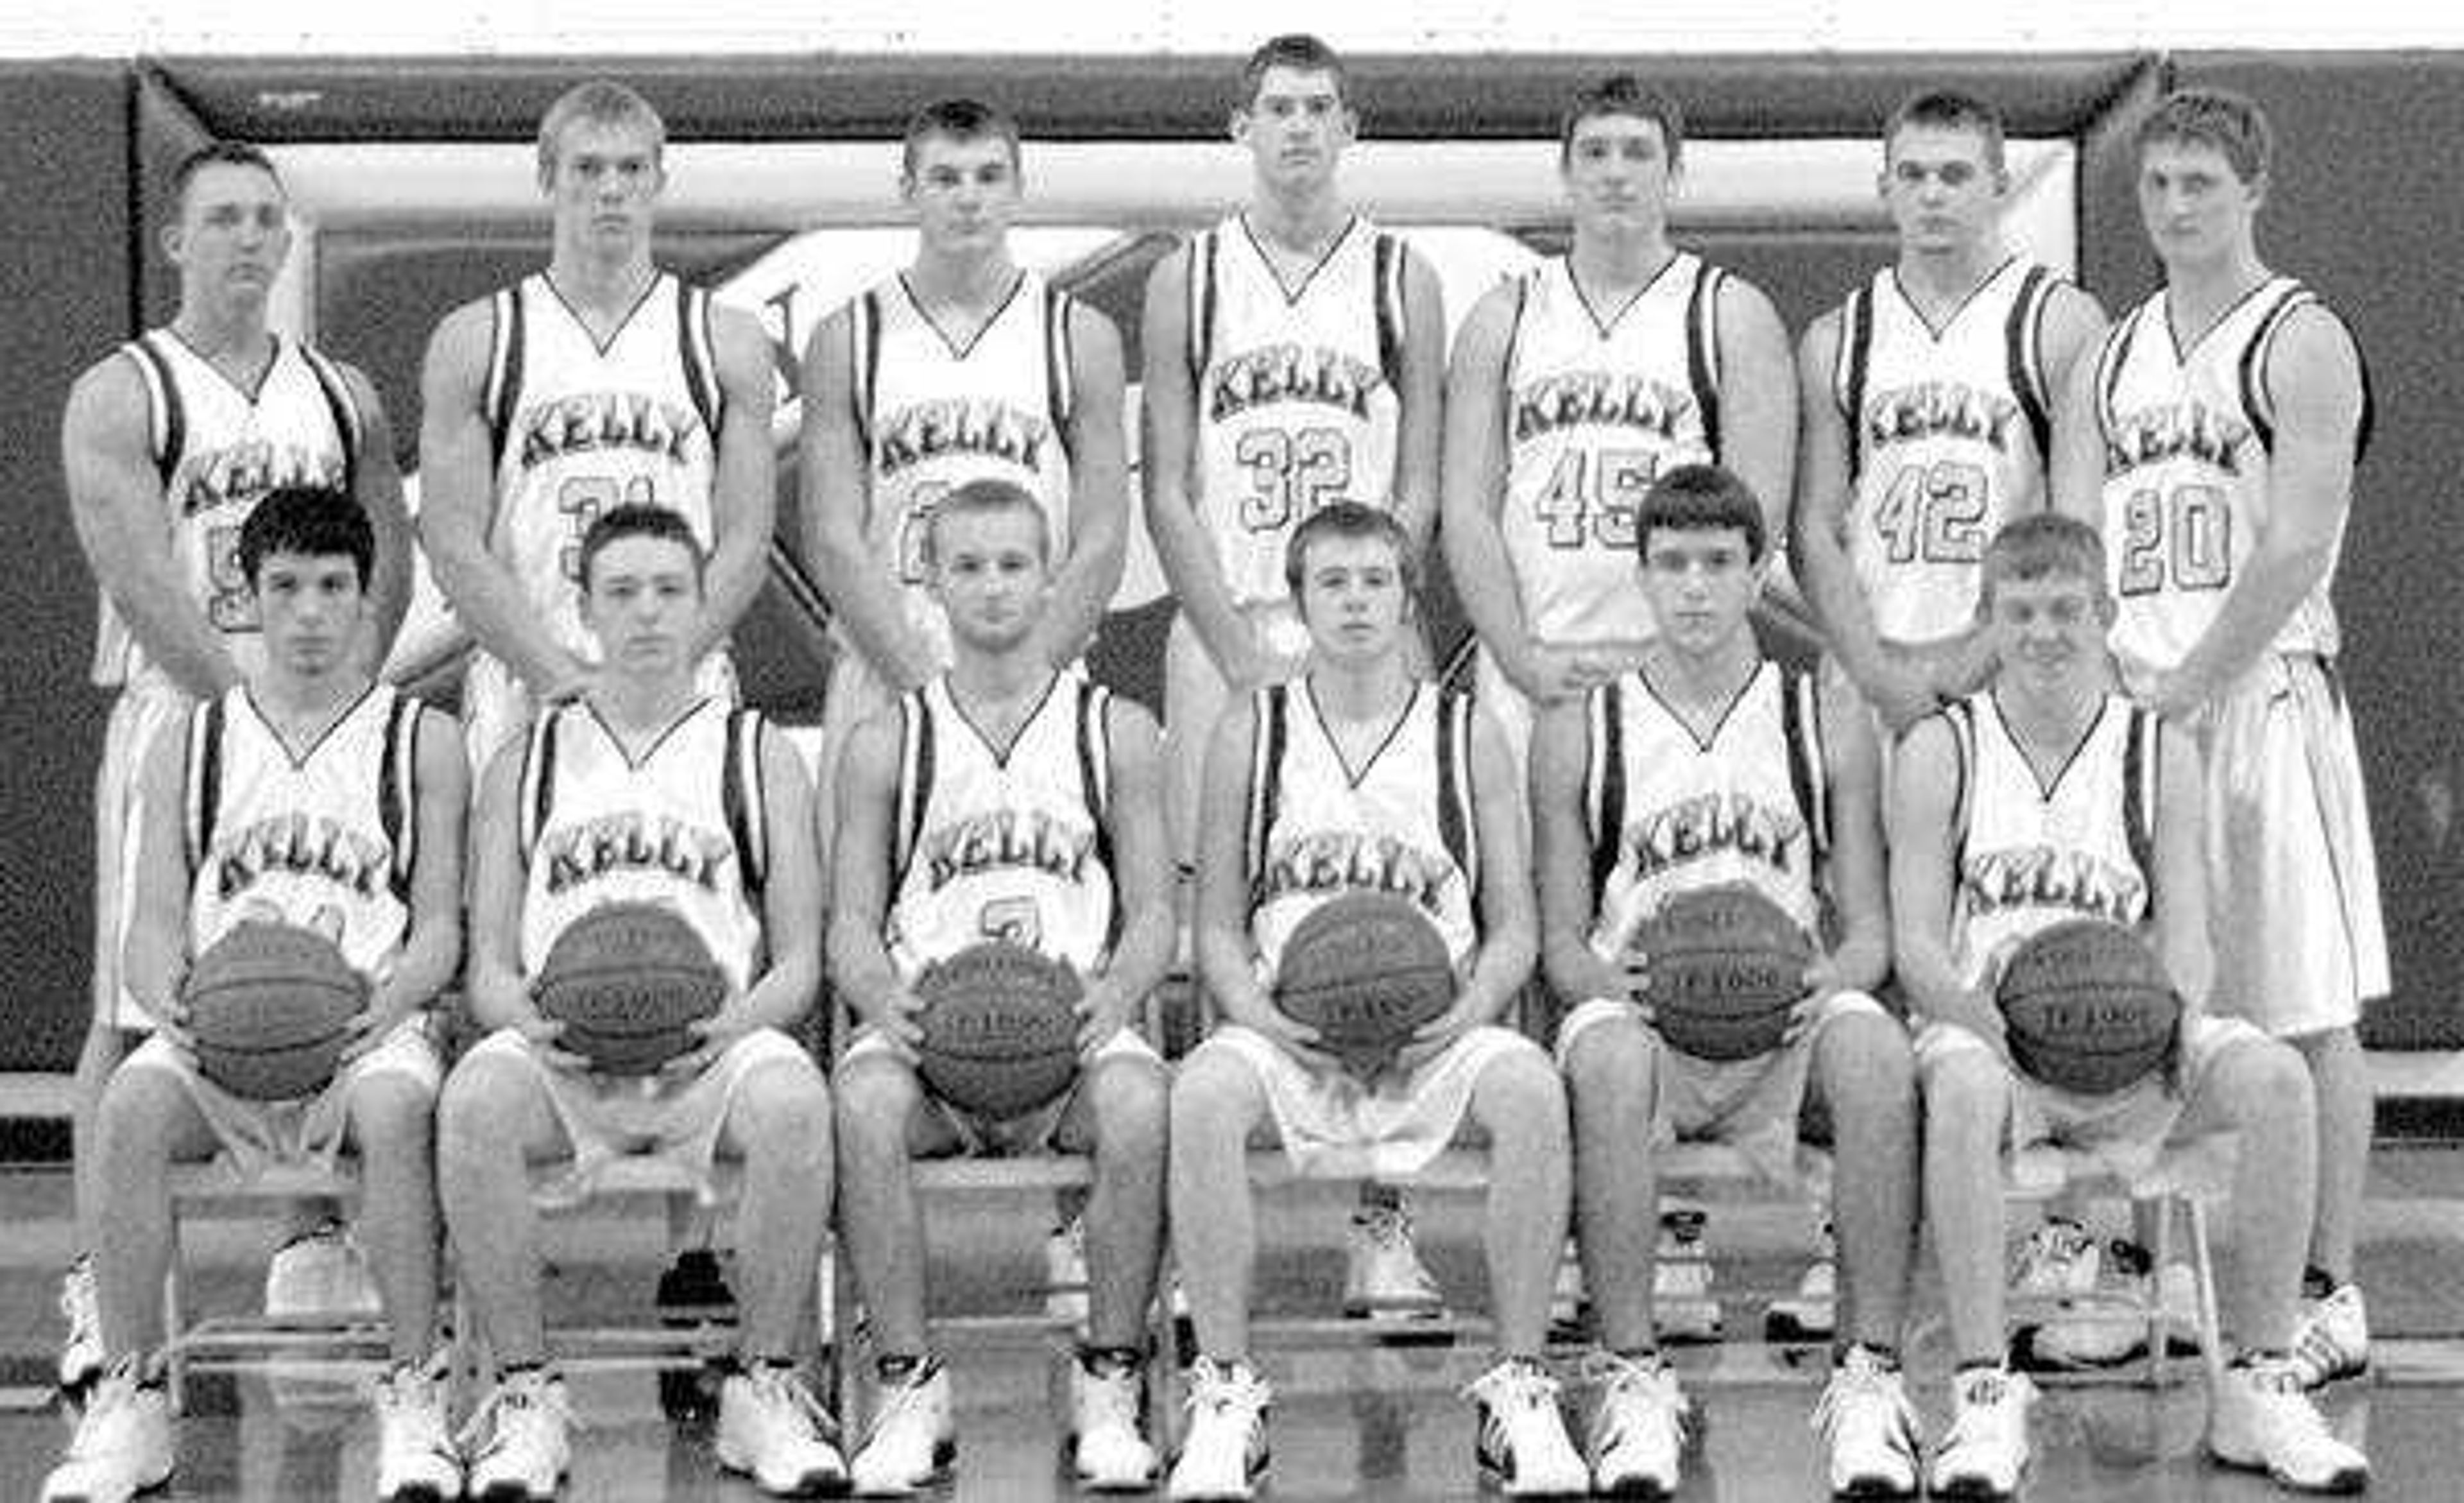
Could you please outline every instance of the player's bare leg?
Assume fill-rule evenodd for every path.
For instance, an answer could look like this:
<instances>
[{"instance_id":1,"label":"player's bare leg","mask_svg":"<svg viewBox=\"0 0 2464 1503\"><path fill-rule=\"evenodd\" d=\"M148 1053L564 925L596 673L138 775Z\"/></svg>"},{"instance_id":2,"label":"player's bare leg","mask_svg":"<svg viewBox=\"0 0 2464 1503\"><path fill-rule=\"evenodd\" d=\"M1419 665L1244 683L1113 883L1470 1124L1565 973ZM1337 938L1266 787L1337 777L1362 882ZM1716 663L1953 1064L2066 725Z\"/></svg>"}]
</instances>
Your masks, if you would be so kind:
<instances>
[{"instance_id":1,"label":"player's bare leg","mask_svg":"<svg viewBox=\"0 0 2464 1503\"><path fill-rule=\"evenodd\" d=\"M1247 1359L1255 1249L1254 1209L1245 1162L1250 1135L1269 1118L1265 1087L1242 1058L1233 1052L1200 1050L1183 1062L1171 1092L1170 1173L1171 1228L1175 1257L1190 1300L1199 1354L1220 1362Z\"/></svg>"},{"instance_id":2,"label":"player's bare leg","mask_svg":"<svg viewBox=\"0 0 2464 1503\"><path fill-rule=\"evenodd\" d=\"M1142 1349L1148 1310L1155 1294L1163 1246L1167 1132L1170 1111L1168 1086L1160 1066L1144 1058L1124 1056L1099 1063L1087 1076L1057 1137L1063 1147L1094 1155L1094 1181L1085 1212L1089 1286L1089 1341L1097 1348Z\"/></svg>"},{"instance_id":3,"label":"player's bare leg","mask_svg":"<svg viewBox=\"0 0 2464 1503\"><path fill-rule=\"evenodd\" d=\"M562 1157L572 1146L538 1077L539 1067L515 1055L467 1055L449 1076L437 1105L437 1180L455 1256L455 1270L495 1366L543 1363L546 1355L540 1303L538 1215L531 1195L530 1163Z\"/></svg>"},{"instance_id":4,"label":"player's bare leg","mask_svg":"<svg viewBox=\"0 0 2464 1503\"><path fill-rule=\"evenodd\" d=\"M348 1135L359 1159L363 1191L360 1227L385 1304L394 1362L419 1364L430 1355L434 1345L438 1210L432 1151L435 1098L422 1085L380 1073L354 1082L349 1089Z\"/></svg>"},{"instance_id":5,"label":"player's bare leg","mask_svg":"<svg viewBox=\"0 0 2464 1503\"><path fill-rule=\"evenodd\" d=\"M831 1205L832 1129L829 1096L818 1067L802 1056L769 1061L749 1070L737 1083L719 1142L719 1153L742 1162L742 1181L737 1237L742 1301L741 1349L750 1357L785 1359L793 1355L813 1287Z\"/></svg>"},{"instance_id":6,"label":"player's bare leg","mask_svg":"<svg viewBox=\"0 0 2464 1503\"><path fill-rule=\"evenodd\" d=\"M2340 1284L2356 1279L2356 1252L2373 1127L2373 1100L2360 1042L2351 1026L2287 1038L2307 1064L2316 1104L2317 1186L2313 1227L2308 1246L2308 1260Z\"/></svg>"},{"instance_id":7,"label":"player's bare leg","mask_svg":"<svg viewBox=\"0 0 2464 1503\"><path fill-rule=\"evenodd\" d=\"M928 1350L923 1227L910 1169L913 1155L954 1149L956 1138L924 1109L923 1086L912 1064L886 1051L868 1050L842 1063L833 1091L837 1126L839 1223L868 1316L875 1354L891 1359L920 1358Z\"/></svg>"},{"instance_id":8,"label":"player's bare leg","mask_svg":"<svg viewBox=\"0 0 2464 1503\"><path fill-rule=\"evenodd\" d=\"M1652 1304L1659 1233L1659 1190L1654 1157L1649 1151L1656 1110L1658 1040L1639 1019L1613 1016L1594 1022L1578 1035L1569 1054L1564 1079L1572 1105L1574 1224L1586 1284L1601 1344L1613 1353L1650 1351L1657 1343Z\"/></svg>"},{"instance_id":9,"label":"player's bare leg","mask_svg":"<svg viewBox=\"0 0 2464 1503\"><path fill-rule=\"evenodd\" d=\"M2228 1276L2220 1293L2224 1324L2241 1350L2282 1352L2292 1338L2300 1276L2318 1160L2308 1072L2293 1050L2277 1041L2251 1039L2226 1047L2206 1069L2196 1108L2180 1128L2186 1135L2220 1128L2237 1133L2230 1235L2234 1256L2224 1264Z\"/></svg>"},{"instance_id":10,"label":"player's bare leg","mask_svg":"<svg viewBox=\"0 0 2464 1503\"><path fill-rule=\"evenodd\" d=\"M1483 1070L1474 1086L1468 1113L1489 1144L1490 1169L1484 1239L1499 1350L1503 1356L1538 1358L1545 1344L1550 1301L1565 1231L1572 1171L1563 1082L1545 1056L1534 1050L1499 1057Z\"/></svg>"},{"instance_id":11,"label":"player's bare leg","mask_svg":"<svg viewBox=\"0 0 2464 1503\"><path fill-rule=\"evenodd\" d=\"M2005 1353L2004 1223L2001 1148L2008 1113L2010 1085L2006 1068L1987 1049L1956 1049L1928 1063L1924 1077L1925 1127L1923 1151L1925 1219L1930 1226L1957 1364L2000 1364Z\"/></svg>"},{"instance_id":12,"label":"player's bare leg","mask_svg":"<svg viewBox=\"0 0 2464 1503\"><path fill-rule=\"evenodd\" d=\"M220 1146L184 1085L168 1071L145 1068L115 1073L101 1103L97 1125L100 1182L105 1187L99 1208L96 1260L104 1348L112 1360L154 1351L164 1337L163 1288L171 1254L171 1223L168 1178L172 1163L210 1159Z\"/></svg>"},{"instance_id":13,"label":"player's bare leg","mask_svg":"<svg viewBox=\"0 0 2464 1503\"><path fill-rule=\"evenodd\" d=\"M1839 1329L1848 1339L1892 1351L1901 1339L1915 1248L1919 1181L1914 1065L1903 1025L1889 1016L1851 1011L1829 1020L1815 1037L1812 1067L1824 1101L1830 1103L1835 1134L1833 1220L1840 1259L1844 1305Z\"/></svg>"}]
</instances>

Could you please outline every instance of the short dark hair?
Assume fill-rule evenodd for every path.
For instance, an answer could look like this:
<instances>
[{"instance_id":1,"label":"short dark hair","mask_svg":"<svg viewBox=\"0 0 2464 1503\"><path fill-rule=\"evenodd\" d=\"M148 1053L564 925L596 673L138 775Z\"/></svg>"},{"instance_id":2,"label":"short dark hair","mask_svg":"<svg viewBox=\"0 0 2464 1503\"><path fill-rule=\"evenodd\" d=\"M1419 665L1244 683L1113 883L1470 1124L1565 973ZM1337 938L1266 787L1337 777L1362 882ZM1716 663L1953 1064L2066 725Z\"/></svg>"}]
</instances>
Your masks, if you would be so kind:
<instances>
[{"instance_id":1,"label":"short dark hair","mask_svg":"<svg viewBox=\"0 0 2464 1503\"><path fill-rule=\"evenodd\" d=\"M266 151L252 143L214 139L187 152L174 167L170 184L175 215L185 215L188 190L194 179L206 168L214 166L231 166L252 168L264 172L280 188L282 181L277 167Z\"/></svg>"},{"instance_id":2,"label":"short dark hair","mask_svg":"<svg viewBox=\"0 0 2464 1503\"><path fill-rule=\"evenodd\" d=\"M2221 153L2245 186L2266 176L2272 167L2275 136L2263 109L2248 96L2223 87L2179 89L2165 96L2138 123L2133 134L2133 161L2143 161L2147 147L2162 142L2210 146Z\"/></svg>"},{"instance_id":3,"label":"short dark hair","mask_svg":"<svg viewBox=\"0 0 2464 1503\"><path fill-rule=\"evenodd\" d=\"M1660 129L1664 154L1671 168L1680 164L1684 137L1683 114L1674 98L1644 83L1631 72L1611 75L1578 88L1569 99L1560 120L1560 166L1570 162L1573 134L1584 122L1607 116L1630 116L1651 121Z\"/></svg>"},{"instance_id":4,"label":"short dark hair","mask_svg":"<svg viewBox=\"0 0 2464 1503\"><path fill-rule=\"evenodd\" d=\"M1296 599L1301 593L1306 574L1306 558L1309 547L1322 539L1381 539L1393 545L1407 596L1417 599L1420 581L1419 562L1400 522L1389 511L1353 500L1337 500L1314 510L1295 527L1287 545L1284 573L1288 589Z\"/></svg>"},{"instance_id":5,"label":"short dark hair","mask_svg":"<svg viewBox=\"0 0 2464 1503\"><path fill-rule=\"evenodd\" d=\"M949 98L929 102L910 116L902 141L902 174L912 180L916 170L921 144L935 134L962 142L992 138L1004 144L1014 174L1021 166L1021 132L1015 118L998 107L971 98Z\"/></svg>"},{"instance_id":6,"label":"short dark hair","mask_svg":"<svg viewBox=\"0 0 2464 1503\"><path fill-rule=\"evenodd\" d=\"M1016 482L995 476L986 476L968 481L946 492L931 507L923 537L923 554L927 564L938 562L940 522L951 516L974 516L1021 511L1036 519L1039 558L1049 564L1051 552L1050 521L1041 502Z\"/></svg>"},{"instance_id":7,"label":"short dark hair","mask_svg":"<svg viewBox=\"0 0 2464 1503\"><path fill-rule=\"evenodd\" d=\"M2101 595L2106 587L2105 550L2097 529L2077 518L2056 512L2035 512L2014 519L1996 531L1983 552L1979 577L1978 614L1989 612L1996 586L2003 581L2029 582L2055 577L2073 577L2087 582Z\"/></svg>"},{"instance_id":8,"label":"short dark hair","mask_svg":"<svg viewBox=\"0 0 2464 1503\"><path fill-rule=\"evenodd\" d=\"M600 513L585 529L579 548L579 583L585 591L590 587L595 561L607 547L627 537L644 537L681 543L692 558L696 582L701 580L706 564L705 551L682 513L654 503L627 502Z\"/></svg>"},{"instance_id":9,"label":"short dark hair","mask_svg":"<svg viewBox=\"0 0 2464 1503\"><path fill-rule=\"evenodd\" d=\"M1882 133L1885 160L1889 159L1891 144L1902 130L1911 127L1966 130L1980 135L1985 144L1988 165L1998 172L2004 168L2006 126L2001 111L1982 98L1963 91L1947 88L1920 91L1902 101L1885 121Z\"/></svg>"},{"instance_id":10,"label":"short dark hair","mask_svg":"<svg viewBox=\"0 0 2464 1503\"><path fill-rule=\"evenodd\" d=\"M1662 473L1647 491L1636 513L1635 544L1639 555L1647 556L1650 534L1657 529L1683 531L1736 529L1745 536L1749 561L1761 561L1769 542L1761 503L1747 483L1731 472L1716 464L1685 464Z\"/></svg>"},{"instance_id":11,"label":"short dark hair","mask_svg":"<svg viewBox=\"0 0 2464 1503\"><path fill-rule=\"evenodd\" d=\"M282 485L260 497L240 528L236 550L242 572L252 590L258 586L264 561L276 552L311 558L350 557L361 589L365 590L372 573L375 551L374 531L364 509L351 495L336 487L313 485Z\"/></svg>"},{"instance_id":12,"label":"short dark hair","mask_svg":"<svg viewBox=\"0 0 2464 1503\"><path fill-rule=\"evenodd\" d=\"M1265 73L1276 66L1298 72L1329 74L1333 79L1338 100L1349 109L1353 103L1348 68L1332 47L1313 33L1294 33L1272 36L1254 50L1243 68L1240 106L1244 109L1252 105Z\"/></svg>"}]
</instances>

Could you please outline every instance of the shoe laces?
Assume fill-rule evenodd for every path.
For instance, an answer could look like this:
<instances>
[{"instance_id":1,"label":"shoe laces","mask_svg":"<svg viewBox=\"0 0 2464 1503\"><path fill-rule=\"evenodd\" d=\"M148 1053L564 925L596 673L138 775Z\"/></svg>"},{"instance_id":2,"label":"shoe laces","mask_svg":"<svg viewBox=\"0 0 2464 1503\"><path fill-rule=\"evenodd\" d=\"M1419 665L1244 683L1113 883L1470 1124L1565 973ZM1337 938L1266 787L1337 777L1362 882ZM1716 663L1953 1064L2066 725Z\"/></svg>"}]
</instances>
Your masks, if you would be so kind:
<instances>
[{"instance_id":1,"label":"shoe laces","mask_svg":"<svg viewBox=\"0 0 2464 1503\"><path fill-rule=\"evenodd\" d=\"M2026 1376L1997 1369L1959 1377L1955 1381L1954 1412L1946 1448L1983 1440L2007 1424L2014 1411L2024 1415L2024 1405L2035 1390Z\"/></svg>"},{"instance_id":2,"label":"shoe laces","mask_svg":"<svg viewBox=\"0 0 2464 1503\"><path fill-rule=\"evenodd\" d=\"M1605 1351L1596 1351L1584 1358L1582 1378L1601 1387L1601 1401L1594 1430L1611 1443L1622 1435L1634 1406L1644 1405L1665 1418L1681 1446L1687 1435L1693 1405L1678 1386L1674 1374L1659 1359L1639 1359Z\"/></svg>"},{"instance_id":3,"label":"shoe laces","mask_svg":"<svg viewBox=\"0 0 2464 1503\"><path fill-rule=\"evenodd\" d=\"M1499 1361L1463 1389L1463 1395L1487 1406L1494 1413L1553 1405L1560 1390L1560 1381L1536 1360L1526 1359L1507 1359Z\"/></svg>"},{"instance_id":4,"label":"shoe laces","mask_svg":"<svg viewBox=\"0 0 2464 1503\"><path fill-rule=\"evenodd\" d=\"M514 1432L537 1426L552 1417L572 1428L578 1424L561 1384L536 1371L508 1380L500 1380L466 1422L456 1439L461 1449L468 1455L480 1436L489 1437L481 1455L503 1448Z\"/></svg>"},{"instance_id":5,"label":"shoe laces","mask_svg":"<svg viewBox=\"0 0 2464 1503\"><path fill-rule=\"evenodd\" d=\"M794 1370L770 1364L758 1364L743 1374L756 1404L781 1415L787 1422L821 1441L835 1441L839 1423Z\"/></svg>"},{"instance_id":6,"label":"shoe laces","mask_svg":"<svg viewBox=\"0 0 2464 1503\"><path fill-rule=\"evenodd\" d=\"M1252 1426L1271 1401L1271 1389L1265 1380L1244 1363L1221 1363L1201 1357L1192 1369L1189 1395L1184 1403L1194 1418L1209 1414L1224 1418L1238 1416Z\"/></svg>"},{"instance_id":7,"label":"shoe laces","mask_svg":"<svg viewBox=\"0 0 2464 1503\"><path fill-rule=\"evenodd\" d=\"M1887 1416L1896 1438L1912 1449L1918 1418L1898 1372L1887 1368L1862 1348L1852 1348L1835 1370L1821 1396L1812 1419L1812 1426L1829 1444L1837 1430L1858 1415L1879 1409Z\"/></svg>"}]
</instances>

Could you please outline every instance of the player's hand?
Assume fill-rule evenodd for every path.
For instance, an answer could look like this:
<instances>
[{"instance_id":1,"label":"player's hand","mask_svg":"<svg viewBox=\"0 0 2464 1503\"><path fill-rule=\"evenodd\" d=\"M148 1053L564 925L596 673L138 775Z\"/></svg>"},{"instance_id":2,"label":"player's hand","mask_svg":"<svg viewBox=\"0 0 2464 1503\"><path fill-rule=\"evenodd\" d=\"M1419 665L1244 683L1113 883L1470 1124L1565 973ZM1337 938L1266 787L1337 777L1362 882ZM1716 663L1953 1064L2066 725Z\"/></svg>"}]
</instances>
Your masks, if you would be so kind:
<instances>
[{"instance_id":1,"label":"player's hand","mask_svg":"<svg viewBox=\"0 0 2464 1503\"><path fill-rule=\"evenodd\" d=\"M694 1020L687 1027L699 1042L662 1065L656 1074L663 1080L686 1079L698 1075L737 1041L753 1031L753 1024L742 1006L744 999L741 992L732 992L716 1011L707 1017Z\"/></svg>"},{"instance_id":2,"label":"player's hand","mask_svg":"<svg viewBox=\"0 0 2464 1503\"><path fill-rule=\"evenodd\" d=\"M1994 650L1985 631L1970 630L1915 652L1925 680L1940 702L1966 696L1980 690L1991 677L1995 665Z\"/></svg>"},{"instance_id":3,"label":"player's hand","mask_svg":"<svg viewBox=\"0 0 2464 1503\"><path fill-rule=\"evenodd\" d=\"M1941 701L1925 668L1903 654L1888 654L1859 687L1880 715L1894 739L1939 707Z\"/></svg>"},{"instance_id":4,"label":"player's hand","mask_svg":"<svg viewBox=\"0 0 2464 1503\"><path fill-rule=\"evenodd\" d=\"M924 1000L909 985L893 986L884 998L876 1014L868 1020L872 1029L883 1037L910 1063L915 1062L923 1034L920 1020L926 1006Z\"/></svg>"},{"instance_id":5,"label":"player's hand","mask_svg":"<svg viewBox=\"0 0 2464 1503\"><path fill-rule=\"evenodd\" d=\"M1984 1041L2006 1068L2013 1068L2004 1020L1989 987L1968 988L1944 1000L1938 1009L1929 1014L1929 1021L1963 1028Z\"/></svg>"},{"instance_id":6,"label":"player's hand","mask_svg":"<svg viewBox=\"0 0 2464 1503\"><path fill-rule=\"evenodd\" d=\"M1313 1073L1331 1073L1342 1072L1346 1068L1340 1059L1327 1048L1322 1034L1315 1028L1293 1020L1269 1005L1257 1009L1249 1021L1250 1026L1284 1049Z\"/></svg>"},{"instance_id":7,"label":"player's hand","mask_svg":"<svg viewBox=\"0 0 2464 1503\"><path fill-rule=\"evenodd\" d=\"M1831 998L1848 987L1843 969L1835 954L1818 955L1806 967L1802 976L1807 992L1792 1007L1782 1040L1784 1046L1795 1044L1815 1022Z\"/></svg>"},{"instance_id":8,"label":"player's hand","mask_svg":"<svg viewBox=\"0 0 2464 1503\"><path fill-rule=\"evenodd\" d=\"M561 1040L566 1025L562 1021L547 1018L525 997L521 1012L510 1026L523 1037L537 1058L551 1068L573 1073L589 1073L593 1067L587 1058L562 1046Z\"/></svg>"},{"instance_id":9,"label":"player's hand","mask_svg":"<svg viewBox=\"0 0 2464 1503\"><path fill-rule=\"evenodd\" d=\"M175 991L157 1005L141 1005L150 1019L153 1032L166 1042L184 1063L194 1066L196 1058L193 1035L190 1031L191 1011L184 998Z\"/></svg>"},{"instance_id":10,"label":"player's hand","mask_svg":"<svg viewBox=\"0 0 2464 1503\"><path fill-rule=\"evenodd\" d=\"M346 1066L383 1044L412 1011L407 999L395 996L387 986L371 987L364 1006L344 1023L345 1042L340 1055L341 1062Z\"/></svg>"},{"instance_id":11,"label":"player's hand","mask_svg":"<svg viewBox=\"0 0 2464 1503\"><path fill-rule=\"evenodd\" d=\"M597 683L601 675L601 667L566 652L553 671L551 676L538 687L538 696L543 704L560 705L583 698Z\"/></svg>"},{"instance_id":12,"label":"player's hand","mask_svg":"<svg viewBox=\"0 0 2464 1503\"><path fill-rule=\"evenodd\" d=\"M1396 1052L1383 1073L1391 1073L1406 1078L1441 1053L1474 1026L1474 1021L1459 1000L1443 1013L1419 1028Z\"/></svg>"},{"instance_id":13,"label":"player's hand","mask_svg":"<svg viewBox=\"0 0 2464 1503\"><path fill-rule=\"evenodd\" d=\"M1072 1008L1078 1020L1076 1043L1081 1059L1091 1059L1095 1052L1130 1025L1130 1020L1138 999L1105 979L1089 980Z\"/></svg>"},{"instance_id":14,"label":"player's hand","mask_svg":"<svg viewBox=\"0 0 2464 1503\"><path fill-rule=\"evenodd\" d=\"M2210 697L2205 690L2175 670L2162 670L2150 674L2141 697L2145 705L2163 718L2186 723L2195 718Z\"/></svg>"}]
</instances>

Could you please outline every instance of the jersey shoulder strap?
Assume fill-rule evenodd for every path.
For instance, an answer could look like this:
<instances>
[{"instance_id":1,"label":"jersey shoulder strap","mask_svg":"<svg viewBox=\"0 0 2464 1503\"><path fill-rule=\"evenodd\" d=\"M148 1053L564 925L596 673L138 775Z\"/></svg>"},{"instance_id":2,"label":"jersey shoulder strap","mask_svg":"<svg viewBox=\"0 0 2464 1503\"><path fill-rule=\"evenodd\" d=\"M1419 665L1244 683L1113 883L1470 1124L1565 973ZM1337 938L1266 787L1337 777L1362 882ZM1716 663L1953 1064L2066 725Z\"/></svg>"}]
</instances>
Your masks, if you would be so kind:
<instances>
[{"instance_id":1,"label":"jersey shoulder strap","mask_svg":"<svg viewBox=\"0 0 2464 1503\"><path fill-rule=\"evenodd\" d=\"M526 341L526 300L523 283L495 292L491 299L492 331L488 370L482 395L482 409L490 433L492 465L500 463L511 437L522 381Z\"/></svg>"},{"instance_id":2,"label":"jersey shoulder strap","mask_svg":"<svg viewBox=\"0 0 2464 1503\"><path fill-rule=\"evenodd\" d=\"M737 851L743 888L748 895L759 895L767 878L767 788L761 758L767 721L759 710L745 705L730 710L727 715L721 791L722 810Z\"/></svg>"},{"instance_id":3,"label":"jersey shoulder strap","mask_svg":"<svg viewBox=\"0 0 2464 1503\"><path fill-rule=\"evenodd\" d=\"M1253 695L1254 711L1245 833L1246 872L1253 890L1265 872L1267 846L1279 810L1281 772L1288 735L1290 696L1288 684L1278 683L1261 687Z\"/></svg>"},{"instance_id":4,"label":"jersey shoulder strap","mask_svg":"<svg viewBox=\"0 0 2464 1503\"><path fill-rule=\"evenodd\" d=\"M184 782L186 853L189 873L199 870L211 847L219 811L224 760L228 697L219 694L207 702L192 707L187 719L187 740Z\"/></svg>"},{"instance_id":5,"label":"jersey shoulder strap","mask_svg":"<svg viewBox=\"0 0 2464 1503\"><path fill-rule=\"evenodd\" d=\"M173 476L186 438L187 414L173 367L158 341L166 336L154 330L125 343L121 347L139 374L146 395L149 454L155 465L159 481L167 488Z\"/></svg>"},{"instance_id":6,"label":"jersey shoulder strap","mask_svg":"<svg viewBox=\"0 0 2464 1503\"><path fill-rule=\"evenodd\" d=\"M1813 848L1817 856L1829 853L1832 838L1827 761L1821 721L1819 686L1815 673L1782 668L1780 685L1783 734L1791 783L1800 813L1812 834Z\"/></svg>"}]
</instances>

